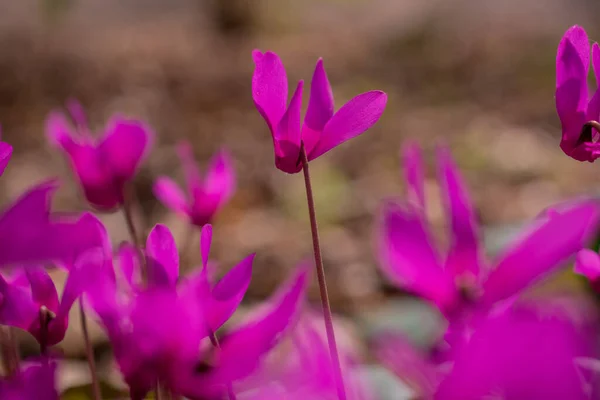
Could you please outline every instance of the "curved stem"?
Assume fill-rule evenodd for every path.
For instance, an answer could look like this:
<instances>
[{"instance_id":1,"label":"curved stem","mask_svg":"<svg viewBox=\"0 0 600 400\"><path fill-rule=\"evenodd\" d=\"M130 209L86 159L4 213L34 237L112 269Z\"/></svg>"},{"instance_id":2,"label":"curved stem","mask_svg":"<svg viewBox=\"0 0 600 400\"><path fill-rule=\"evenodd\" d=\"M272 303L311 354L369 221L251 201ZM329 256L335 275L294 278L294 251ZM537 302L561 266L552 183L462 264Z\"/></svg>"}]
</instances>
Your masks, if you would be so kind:
<instances>
[{"instance_id":1,"label":"curved stem","mask_svg":"<svg viewBox=\"0 0 600 400\"><path fill-rule=\"evenodd\" d=\"M94 400L100 400L102 399L97 373L96 365L92 345L89 337L89 333L88 329L86 316L84 311L83 300L84 299L80 298L79 303L79 309L83 336L85 345L86 355L89 367L92 383L92 391Z\"/></svg>"},{"instance_id":2,"label":"curved stem","mask_svg":"<svg viewBox=\"0 0 600 400\"><path fill-rule=\"evenodd\" d=\"M327 288L321 252L317 221L312 188L307 157L303 142L302 144L300 154L303 170L307 200L312 236L314 255L323 313L330 355L331 356L338 397L341 400L346 400L346 395L334 330L332 315Z\"/></svg>"}]
</instances>

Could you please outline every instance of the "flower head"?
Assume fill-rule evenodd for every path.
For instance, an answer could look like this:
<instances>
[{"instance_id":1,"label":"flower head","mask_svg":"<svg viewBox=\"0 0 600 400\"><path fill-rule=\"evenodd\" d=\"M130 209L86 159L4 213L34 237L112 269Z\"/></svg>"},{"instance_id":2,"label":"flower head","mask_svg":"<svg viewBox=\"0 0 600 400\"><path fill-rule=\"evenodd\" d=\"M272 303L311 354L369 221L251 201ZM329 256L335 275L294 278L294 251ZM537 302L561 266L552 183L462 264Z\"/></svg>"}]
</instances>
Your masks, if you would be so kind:
<instances>
[{"instance_id":1,"label":"flower head","mask_svg":"<svg viewBox=\"0 0 600 400\"><path fill-rule=\"evenodd\" d=\"M317 61L311 84L311 92L307 112L303 123L301 116L303 81L300 81L287 108L288 86L286 71L280 58L274 53L255 50L253 56L255 67L252 83L252 94L256 107L265 120L272 134L275 153L275 165L281 170L288 173L298 173L301 169L300 151L303 144L309 162L344 142L366 131L378 121L384 111L388 96L383 91L370 91L356 96L334 113L334 103L332 90L321 59Z\"/></svg>"},{"instance_id":2,"label":"flower head","mask_svg":"<svg viewBox=\"0 0 600 400\"><path fill-rule=\"evenodd\" d=\"M176 183L167 177L159 177L156 181L153 188L155 196L165 205L172 210L186 216L192 224L200 227L210 222L218 211L231 197L235 190L235 174L230 157L227 152L223 150L216 154L211 161L204 178L201 177L198 166L194 160L190 143L182 142L178 147L179 156L182 162L186 177L187 191L187 196L180 190Z\"/></svg>"},{"instance_id":3,"label":"flower head","mask_svg":"<svg viewBox=\"0 0 600 400\"><path fill-rule=\"evenodd\" d=\"M86 198L89 203L100 210L111 210L123 204L125 184L132 180L141 162L148 152L151 144L152 134L149 129L141 121L126 119L121 116L114 116L104 129L104 133L97 138L93 137L87 126L81 108L71 106L71 113L77 127L73 129L63 114L56 112L51 113L47 120L47 134L52 144L65 152L82 187Z\"/></svg>"},{"instance_id":4,"label":"flower head","mask_svg":"<svg viewBox=\"0 0 600 400\"><path fill-rule=\"evenodd\" d=\"M146 243L145 262L147 283L143 284L139 279L141 267L137 252L133 246L126 244L119 249L118 257L120 269L115 272L109 264L98 264L95 270L103 272L95 281L95 285L87 290L93 308L106 329L114 349L116 359L134 398L141 398L160 381L175 392L179 393L183 371L193 371L198 362L200 343L212 332L216 331L235 311L243 298L251 277L253 255L248 257L230 271L215 285L208 281L208 275L202 272L180 280L178 251L171 233L164 225L156 225L149 235ZM204 233L203 249L211 246L205 242L208 235ZM210 231L210 225L206 225L206 232ZM208 258L208 249L204 253Z\"/></svg>"},{"instance_id":5,"label":"flower head","mask_svg":"<svg viewBox=\"0 0 600 400\"><path fill-rule=\"evenodd\" d=\"M379 245L382 270L397 285L433 302L452 321L451 328L463 333L465 328L463 318L466 311L486 314L495 303L511 298L556 268L565 260L580 250L599 221L600 208L596 201L587 200L563 206L561 210L537 220L509 247L491 264L495 267L490 271L480 246L475 214L463 181L447 150L441 148L438 153L439 175L447 217L450 225L450 247L445 257L441 257L431 237L422 207L412 202L401 204L389 201L384 205L379 226ZM417 193L411 198L422 199L422 183L413 172L422 168L415 165L408 165L406 170L409 175L409 191ZM418 161L421 157L407 157L408 162Z\"/></svg>"},{"instance_id":6,"label":"flower head","mask_svg":"<svg viewBox=\"0 0 600 400\"><path fill-rule=\"evenodd\" d=\"M590 121L598 121L600 114L600 90L597 89L591 96L588 89L588 78L591 52L592 62L596 80L600 84L600 46L595 42L590 53L590 41L584 29L578 26L573 26L564 35L558 47L556 62L556 107L562 127L561 147L565 153L576 160L592 162L600 156L600 145L597 141L598 133L593 130L591 126L585 124Z\"/></svg>"}]
</instances>

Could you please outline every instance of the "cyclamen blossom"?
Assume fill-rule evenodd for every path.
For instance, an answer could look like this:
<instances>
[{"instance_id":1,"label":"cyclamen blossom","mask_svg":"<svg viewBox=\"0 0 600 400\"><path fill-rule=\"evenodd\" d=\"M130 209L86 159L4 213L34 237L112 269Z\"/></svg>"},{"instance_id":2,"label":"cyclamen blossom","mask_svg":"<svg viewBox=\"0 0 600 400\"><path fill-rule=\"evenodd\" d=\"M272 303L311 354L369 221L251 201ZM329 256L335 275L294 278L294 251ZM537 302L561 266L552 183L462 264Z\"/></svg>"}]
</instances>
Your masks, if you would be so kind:
<instances>
[{"instance_id":1,"label":"cyclamen blossom","mask_svg":"<svg viewBox=\"0 0 600 400\"><path fill-rule=\"evenodd\" d=\"M445 257L441 259L429 232L425 218L422 204L408 202L404 204L388 202L384 205L379 226L379 239L381 266L385 274L397 285L433 302L455 326L460 334L466 312L485 313L498 302L511 298L558 267L565 260L579 250L598 224L600 210L598 202L590 200L574 203L549 216L537 220L492 264L494 268L488 272L489 264L484 259L473 208L461 177L447 150L441 148L438 152L439 176L447 217L450 224L450 247ZM412 173L420 168L417 148L413 148L407 159L408 186L413 199L423 199L422 175Z\"/></svg>"},{"instance_id":2,"label":"cyclamen blossom","mask_svg":"<svg viewBox=\"0 0 600 400\"><path fill-rule=\"evenodd\" d=\"M20 371L9 377L0 378L0 398L4 400L59 400L59 395L55 385L55 380L56 362L45 359L34 362L29 362L28 365L21 367Z\"/></svg>"},{"instance_id":3,"label":"cyclamen blossom","mask_svg":"<svg viewBox=\"0 0 600 400\"><path fill-rule=\"evenodd\" d=\"M600 144L595 140L598 136L598 132L594 131L591 126L584 126L587 122L598 121L600 114L600 89L590 94L588 88L588 79L590 60L590 41L584 29L578 26L573 26L564 35L558 47L556 62L556 107L562 126L561 147L565 153L576 160L594 162L600 155ZM600 46L595 42L591 50L593 67L596 80L600 85Z\"/></svg>"},{"instance_id":4,"label":"cyclamen blossom","mask_svg":"<svg viewBox=\"0 0 600 400\"><path fill-rule=\"evenodd\" d=\"M210 247L211 226L205 226L202 236L203 268L200 272L180 280L178 254L172 234L165 226L157 225L148 236L146 251L147 282L145 287L139 280L141 266L135 249L129 245L122 246L119 252L120 271L115 275L110 264L98 265L96 270L102 272L88 292L92 306L106 329L114 349L115 357L129 387L133 399L141 399L159 382L172 392L193 398L192 394L212 390L222 390L221 385L213 383L223 377L221 368L214 369L210 376L204 376L202 387L197 387L192 383L201 378L193 373L200 361L199 349L202 341L218 329L237 309L250 283L253 255L248 257L230 271L214 286L209 280L208 267L208 254ZM245 353L255 364L266 349L264 343L276 340L281 332L289 323L304 288L303 284L291 289L291 304L282 303L286 308L276 307L251 326L242 328L245 333L236 331L223 339L218 359L220 364L228 365L235 362L230 368L242 368ZM238 348L234 337L243 337L249 348ZM284 325L274 332L269 330L273 323ZM242 376L251 372L250 368L241 372ZM236 379L239 374L234 374L230 379Z\"/></svg>"},{"instance_id":5,"label":"cyclamen blossom","mask_svg":"<svg viewBox=\"0 0 600 400\"><path fill-rule=\"evenodd\" d=\"M82 111L78 105L74 110L71 106L72 117L78 125L73 129L63 114L56 112L51 113L46 122L48 138L53 145L63 150L69 159L72 167L83 189L86 198L89 203L100 210L106 211L121 206L125 200L125 185L132 180L140 164L149 151L153 134L141 121L128 119L118 115L113 116L106 126L103 133L98 137L93 137L87 125Z\"/></svg>"},{"instance_id":6,"label":"cyclamen blossom","mask_svg":"<svg viewBox=\"0 0 600 400\"><path fill-rule=\"evenodd\" d=\"M211 222L216 213L231 197L235 190L236 180L232 162L227 152L223 150L216 154L211 161L204 178L202 178L198 167L193 157L191 146L188 142L181 142L178 147L178 153L182 163L186 178L187 196L181 191L175 182L169 178L163 176L158 178L155 183L153 189L155 195L162 203L173 211L186 216L192 224L200 227Z\"/></svg>"},{"instance_id":7,"label":"cyclamen blossom","mask_svg":"<svg viewBox=\"0 0 600 400\"><path fill-rule=\"evenodd\" d=\"M0 324L20 328L32 334L43 348L54 345L62 341L68 328L69 312L73 304L84 291L87 285L94 284L89 278L89 267L93 263L92 258L99 256L95 248L82 254L78 259L69 269L69 273L60 301L55 285L47 271L42 266L31 266L15 271L10 278L0 277L0 293L2 300L0 307Z\"/></svg>"},{"instance_id":8,"label":"cyclamen blossom","mask_svg":"<svg viewBox=\"0 0 600 400\"><path fill-rule=\"evenodd\" d=\"M438 366L425 355L416 350L407 342L392 334L388 334L379 338L376 344L376 354L402 379L411 381L418 397L437 400L454 399L477 400L487 398L543 400L554 398L559 399L584 399L597 398L588 394L589 379L577 366L578 360L594 358L597 354L594 340L598 329L584 329L570 317L561 314L550 305L545 304L543 316L533 307L528 306L510 307L506 312L485 318L474 330L469 341L451 349L448 362Z\"/></svg>"},{"instance_id":9,"label":"cyclamen blossom","mask_svg":"<svg viewBox=\"0 0 600 400\"><path fill-rule=\"evenodd\" d=\"M303 81L300 81L287 108L288 86L286 71L280 58L274 53L255 50L253 56L256 68L252 79L252 96L258 110L267 123L272 135L275 154L275 165L281 170L287 173L298 173L302 168L300 156L301 146L303 145L309 162L346 141L366 131L377 122L383 113L387 100L387 95L381 91L370 91L356 96L334 113L334 103L332 90L321 59L317 61L311 84L311 92L307 112L303 122L301 116Z\"/></svg>"}]
</instances>

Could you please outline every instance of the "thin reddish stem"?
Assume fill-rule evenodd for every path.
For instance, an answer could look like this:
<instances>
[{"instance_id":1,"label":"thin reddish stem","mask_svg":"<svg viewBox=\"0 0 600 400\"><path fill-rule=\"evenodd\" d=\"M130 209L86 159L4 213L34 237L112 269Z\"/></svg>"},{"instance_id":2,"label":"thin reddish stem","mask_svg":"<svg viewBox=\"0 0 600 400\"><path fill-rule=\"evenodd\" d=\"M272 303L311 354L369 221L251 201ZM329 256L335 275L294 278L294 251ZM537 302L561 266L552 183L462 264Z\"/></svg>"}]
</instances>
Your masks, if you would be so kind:
<instances>
[{"instance_id":1,"label":"thin reddish stem","mask_svg":"<svg viewBox=\"0 0 600 400\"><path fill-rule=\"evenodd\" d=\"M89 367L92 383L92 391L94 400L102 400L101 392L98 379L96 366L93 349L89 335L87 320L84 310L82 297L79 301L79 309L83 336L85 345L86 355Z\"/></svg>"},{"instance_id":2,"label":"thin reddish stem","mask_svg":"<svg viewBox=\"0 0 600 400\"><path fill-rule=\"evenodd\" d=\"M309 215L312 237L315 262L325 325L330 355L331 356L338 397L341 400L346 400L346 395L337 346L336 341L332 315L328 294L321 252L317 221L312 188L307 157L303 143L301 149L301 155Z\"/></svg>"}]
</instances>

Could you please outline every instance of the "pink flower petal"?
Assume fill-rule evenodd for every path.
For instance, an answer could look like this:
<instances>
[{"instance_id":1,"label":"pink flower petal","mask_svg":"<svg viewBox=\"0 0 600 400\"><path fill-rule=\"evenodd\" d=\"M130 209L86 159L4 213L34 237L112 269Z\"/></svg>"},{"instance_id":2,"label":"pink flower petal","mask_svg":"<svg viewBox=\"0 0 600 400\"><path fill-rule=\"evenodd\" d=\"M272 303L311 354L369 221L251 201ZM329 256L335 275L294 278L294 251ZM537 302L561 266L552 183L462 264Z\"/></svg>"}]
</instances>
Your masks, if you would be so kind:
<instances>
[{"instance_id":1,"label":"pink flower petal","mask_svg":"<svg viewBox=\"0 0 600 400\"><path fill-rule=\"evenodd\" d=\"M377 122L383 113L387 102L387 95L381 91L371 91L356 96L337 111L325 126L319 141L313 150L309 155L309 160L313 160L337 146L350 139L361 134L367 130Z\"/></svg>"},{"instance_id":2,"label":"pink flower petal","mask_svg":"<svg viewBox=\"0 0 600 400\"><path fill-rule=\"evenodd\" d=\"M58 313L59 304L59 300L56 288L51 278L44 268L39 266L30 266L25 271L31 287L32 298L34 302L40 306L45 306L46 308L54 313Z\"/></svg>"},{"instance_id":3,"label":"pink flower petal","mask_svg":"<svg viewBox=\"0 0 600 400\"><path fill-rule=\"evenodd\" d=\"M490 305L498 301L508 298L529 286L558 267L568 258L580 250L598 225L600 213L598 203L594 201L586 201L572 206L569 210L563 211L546 219L532 227L510 248L503 255L500 260L483 285L484 293L482 301Z\"/></svg>"},{"instance_id":4,"label":"pink flower petal","mask_svg":"<svg viewBox=\"0 0 600 400\"><path fill-rule=\"evenodd\" d=\"M255 255L253 254L243 260L226 274L212 289L212 295L206 311L206 318L208 325L212 332L216 332L234 313L243 299L251 281L252 273L252 265Z\"/></svg>"},{"instance_id":5,"label":"pink flower petal","mask_svg":"<svg viewBox=\"0 0 600 400\"><path fill-rule=\"evenodd\" d=\"M98 150L102 157L103 161L109 164L111 170L115 177L123 181L129 181L134 177L141 162L148 152L152 143L153 135L149 128L140 121L126 119L118 117L114 117L112 121L109 122L106 135L103 140L98 146Z\"/></svg>"},{"instance_id":6,"label":"pink flower petal","mask_svg":"<svg viewBox=\"0 0 600 400\"><path fill-rule=\"evenodd\" d=\"M574 269L574 273L575 272L586 277L592 281L598 280L600 277L600 255L596 252L590 249L583 249L578 252L576 261Z\"/></svg>"},{"instance_id":7,"label":"pink flower petal","mask_svg":"<svg viewBox=\"0 0 600 400\"><path fill-rule=\"evenodd\" d=\"M176 183L168 177L162 176L154 181L153 192L156 198L168 208L175 212L182 213L186 213L188 210L187 200L184 194Z\"/></svg>"},{"instance_id":8,"label":"pink flower petal","mask_svg":"<svg viewBox=\"0 0 600 400\"><path fill-rule=\"evenodd\" d=\"M333 93L323 65L323 60L320 58L317 62L312 78L311 85L310 98L302 132L302 138L307 154L309 154L317 143L326 124L330 120L334 113L334 104Z\"/></svg>"},{"instance_id":9,"label":"pink flower petal","mask_svg":"<svg viewBox=\"0 0 600 400\"><path fill-rule=\"evenodd\" d=\"M202 227L201 233L201 253L203 268L207 268L209 259L213 232L212 225L207 224Z\"/></svg>"},{"instance_id":10,"label":"pink flower petal","mask_svg":"<svg viewBox=\"0 0 600 400\"><path fill-rule=\"evenodd\" d=\"M201 176L199 167L194 157L192 145L187 141L180 141L177 146L177 152L182 164L187 186L188 194L193 198L195 192L203 190L203 181Z\"/></svg>"},{"instance_id":11,"label":"pink flower petal","mask_svg":"<svg viewBox=\"0 0 600 400\"><path fill-rule=\"evenodd\" d=\"M31 292L28 288L23 287L9 283L0 275L0 324L20 328L27 331L38 317L39 308L32 299Z\"/></svg>"},{"instance_id":12,"label":"pink flower petal","mask_svg":"<svg viewBox=\"0 0 600 400\"><path fill-rule=\"evenodd\" d=\"M258 50L254 50L252 54L255 65L255 69L252 80L252 96L257 108L267 123L271 131L274 132L285 112L288 95L288 83L285 69L280 59L275 53L271 52L262 53Z\"/></svg>"},{"instance_id":13,"label":"pink flower petal","mask_svg":"<svg viewBox=\"0 0 600 400\"><path fill-rule=\"evenodd\" d=\"M439 148L437 154L439 166L439 174L443 200L445 201L446 211L451 227L451 243L445 266L446 271L456 276L460 276L464 273L470 274L472 278L478 279L480 274L481 255L479 243L479 236L475 211L471 200L462 177L450 154L449 150L445 148Z\"/></svg>"},{"instance_id":14,"label":"pink flower petal","mask_svg":"<svg viewBox=\"0 0 600 400\"><path fill-rule=\"evenodd\" d=\"M9 144L5 142L0 142L0 176L3 174L11 158L13 150L13 147Z\"/></svg>"},{"instance_id":15,"label":"pink flower petal","mask_svg":"<svg viewBox=\"0 0 600 400\"><path fill-rule=\"evenodd\" d=\"M415 205L425 210L426 205L425 200L425 192L424 185L425 181L424 162L420 146L417 143L405 145L403 148L402 155L403 164L405 173L405 177L407 185L407 199Z\"/></svg>"},{"instance_id":16,"label":"pink flower petal","mask_svg":"<svg viewBox=\"0 0 600 400\"><path fill-rule=\"evenodd\" d=\"M157 224L152 230L149 235L146 244L146 251L147 257L146 264L148 285L174 287L177 283L179 272L179 256L176 244L171 232L167 227L161 224Z\"/></svg>"},{"instance_id":17,"label":"pink flower petal","mask_svg":"<svg viewBox=\"0 0 600 400\"><path fill-rule=\"evenodd\" d=\"M450 306L456 299L457 293L453 281L453 277L444 271L426 226L422 218L422 213L409 206L404 207L388 202L384 206L379 225L378 244L382 270L390 280L400 287L424 297L435 303L442 308Z\"/></svg>"},{"instance_id":18,"label":"pink flower petal","mask_svg":"<svg viewBox=\"0 0 600 400\"><path fill-rule=\"evenodd\" d=\"M277 125L274 135L274 140L277 142L287 142L296 145L300 148L301 138L301 113L302 103L303 81L299 81L298 85L294 94L286 111ZM287 156L287 154L278 154L281 156Z\"/></svg>"}]
</instances>

